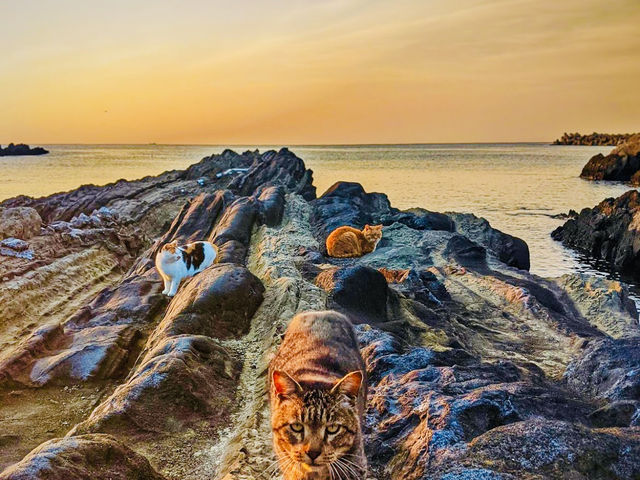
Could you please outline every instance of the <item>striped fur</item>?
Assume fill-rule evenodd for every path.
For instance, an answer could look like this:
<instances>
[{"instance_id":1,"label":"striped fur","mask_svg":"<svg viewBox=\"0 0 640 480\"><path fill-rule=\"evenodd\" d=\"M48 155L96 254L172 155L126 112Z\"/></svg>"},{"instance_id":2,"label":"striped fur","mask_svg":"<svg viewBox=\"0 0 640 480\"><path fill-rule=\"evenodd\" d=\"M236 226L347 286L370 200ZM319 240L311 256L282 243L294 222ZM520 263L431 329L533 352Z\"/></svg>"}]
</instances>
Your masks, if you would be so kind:
<instances>
[{"instance_id":1,"label":"striped fur","mask_svg":"<svg viewBox=\"0 0 640 480\"><path fill-rule=\"evenodd\" d=\"M269 367L271 416L274 446L285 480L315 480L334 478L346 480L365 479L366 461L363 448L362 426L367 390L366 373L352 325L346 317L334 311L306 312L295 316L289 325L282 343Z\"/></svg>"},{"instance_id":2,"label":"striped fur","mask_svg":"<svg viewBox=\"0 0 640 480\"><path fill-rule=\"evenodd\" d=\"M374 251L378 243L382 237L382 225L365 225L362 231L349 226L343 226L336 229L327 237L326 244L327 252L330 257L341 258L360 257L366 254Z\"/></svg>"}]
</instances>

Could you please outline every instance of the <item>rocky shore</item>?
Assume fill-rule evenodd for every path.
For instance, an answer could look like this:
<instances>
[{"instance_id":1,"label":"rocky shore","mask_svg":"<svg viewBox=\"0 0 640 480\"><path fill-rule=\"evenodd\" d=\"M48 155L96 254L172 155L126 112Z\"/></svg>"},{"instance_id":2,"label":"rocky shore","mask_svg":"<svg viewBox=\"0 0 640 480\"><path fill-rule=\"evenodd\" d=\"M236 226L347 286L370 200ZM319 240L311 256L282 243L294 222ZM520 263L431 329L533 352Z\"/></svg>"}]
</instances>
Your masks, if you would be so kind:
<instances>
[{"instance_id":1,"label":"rocky shore","mask_svg":"<svg viewBox=\"0 0 640 480\"><path fill-rule=\"evenodd\" d=\"M561 137L553 142L553 145L572 145L595 146L601 145L606 146L615 146L627 141L634 134L620 134L592 133L583 135L579 133L565 133Z\"/></svg>"},{"instance_id":2,"label":"rocky shore","mask_svg":"<svg viewBox=\"0 0 640 480\"><path fill-rule=\"evenodd\" d=\"M38 155L49 154L49 151L41 147L36 147L32 148L25 144L16 144L10 143L7 147L3 148L0 144L0 156L17 156Z\"/></svg>"},{"instance_id":3,"label":"rocky shore","mask_svg":"<svg viewBox=\"0 0 640 480\"><path fill-rule=\"evenodd\" d=\"M132 182L121 181L103 187L89 186L39 199L20 197L1 202L7 252L32 251L30 258L0 252L0 456L0 479L182 479L259 480L273 467L266 389L266 368L292 315L302 310L338 309L355 322L370 384L366 424L366 449L373 479L631 479L640 478L640 334L636 309L622 283L577 275L545 280L529 273L529 251L524 241L499 231L473 215L394 209L384 193L367 193L359 184L339 182L317 198L311 171L290 150L263 152L226 152L206 158L190 168ZM171 301L161 295L162 284L151 260L164 242L209 239L220 248L220 261L184 284ZM375 252L358 259L327 258L323 240L336 225L361 225L383 223L383 237Z\"/></svg>"},{"instance_id":4,"label":"rocky shore","mask_svg":"<svg viewBox=\"0 0 640 480\"><path fill-rule=\"evenodd\" d=\"M584 167L580 175L583 178L590 180L606 180L628 182L635 186L640 185L640 134L635 134L619 145L615 148L607 155L598 154L591 158Z\"/></svg>"},{"instance_id":5,"label":"rocky shore","mask_svg":"<svg viewBox=\"0 0 640 480\"><path fill-rule=\"evenodd\" d=\"M636 190L631 190L617 198L609 198L592 208L586 208L552 232L552 237L569 247L582 252L593 258L605 261L611 269L634 278L640 279L640 193Z\"/></svg>"}]
</instances>

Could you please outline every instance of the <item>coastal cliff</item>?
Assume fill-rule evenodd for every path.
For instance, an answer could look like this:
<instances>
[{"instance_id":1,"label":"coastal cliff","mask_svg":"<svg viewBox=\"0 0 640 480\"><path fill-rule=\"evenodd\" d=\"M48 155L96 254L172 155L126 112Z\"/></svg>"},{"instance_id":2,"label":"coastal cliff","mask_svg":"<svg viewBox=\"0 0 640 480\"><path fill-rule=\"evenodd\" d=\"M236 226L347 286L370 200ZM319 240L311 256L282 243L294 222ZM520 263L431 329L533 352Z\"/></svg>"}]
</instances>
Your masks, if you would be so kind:
<instances>
[{"instance_id":1,"label":"coastal cliff","mask_svg":"<svg viewBox=\"0 0 640 480\"><path fill-rule=\"evenodd\" d=\"M89 186L39 199L19 197L0 203L4 212L18 208L40 217L40 231L9 238L0 265L0 398L0 470L0 480L106 478L256 480L270 475L274 466L266 391L266 369L290 318L299 311L333 308L346 314L355 324L370 383L365 433L372 479L631 479L640 477L640 349L637 311L622 283L574 274L547 280L528 273L529 254L526 242L492 228L486 220L470 215L394 209L385 194L366 192L360 184L339 182L317 198L311 171L288 149L277 151L216 154L185 170L100 187ZM183 284L174 299L166 299L152 259L163 243L176 240L180 243L207 238L220 248L217 263ZM340 224L362 227L366 223L383 225L383 238L374 252L358 259L330 259L323 248L327 234ZM28 258L13 253L32 251Z\"/></svg>"}]
</instances>

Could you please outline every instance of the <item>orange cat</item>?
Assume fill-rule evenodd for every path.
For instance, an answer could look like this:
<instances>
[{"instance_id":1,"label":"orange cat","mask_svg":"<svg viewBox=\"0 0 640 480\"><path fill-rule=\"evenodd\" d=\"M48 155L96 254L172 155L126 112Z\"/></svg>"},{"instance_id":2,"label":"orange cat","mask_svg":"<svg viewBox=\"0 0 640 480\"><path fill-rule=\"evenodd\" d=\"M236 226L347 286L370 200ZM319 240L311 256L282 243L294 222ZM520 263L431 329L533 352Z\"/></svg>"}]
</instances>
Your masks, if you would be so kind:
<instances>
[{"instance_id":1,"label":"orange cat","mask_svg":"<svg viewBox=\"0 0 640 480\"><path fill-rule=\"evenodd\" d=\"M382 225L365 225L362 231L349 226L342 226L333 231L328 237L326 241L327 251L330 257L340 258L359 257L374 251L378 243L382 237Z\"/></svg>"}]
</instances>

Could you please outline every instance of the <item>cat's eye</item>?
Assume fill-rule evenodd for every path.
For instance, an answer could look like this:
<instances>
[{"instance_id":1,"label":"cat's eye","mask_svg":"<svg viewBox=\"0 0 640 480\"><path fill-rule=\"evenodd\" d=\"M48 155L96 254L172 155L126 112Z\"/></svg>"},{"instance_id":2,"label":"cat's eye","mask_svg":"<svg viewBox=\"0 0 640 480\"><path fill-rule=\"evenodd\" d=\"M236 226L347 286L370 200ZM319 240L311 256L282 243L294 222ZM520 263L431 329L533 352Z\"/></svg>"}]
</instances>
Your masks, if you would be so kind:
<instances>
[{"instance_id":1,"label":"cat's eye","mask_svg":"<svg viewBox=\"0 0 640 480\"><path fill-rule=\"evenodd\" d=\"M327 433L332 434L332 435L338 433L341 427L340 425L330 425L326 427Z\"/></svg>"},{"instance_id":2,"label":"cat's eye","mask_svg":"<svg viewBox=\"0 0 640 480\"><path fill-rule=\"evenodd\" d=\"M289 427L290 429L295 432L298 433L302 432L304 429L303 425L299 423L293 423L289 425Z\"/></svg>"}]
</instances>

